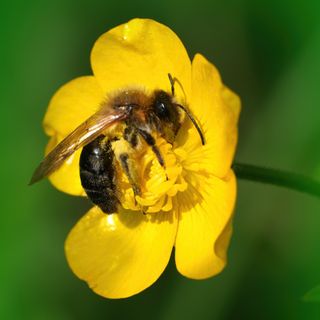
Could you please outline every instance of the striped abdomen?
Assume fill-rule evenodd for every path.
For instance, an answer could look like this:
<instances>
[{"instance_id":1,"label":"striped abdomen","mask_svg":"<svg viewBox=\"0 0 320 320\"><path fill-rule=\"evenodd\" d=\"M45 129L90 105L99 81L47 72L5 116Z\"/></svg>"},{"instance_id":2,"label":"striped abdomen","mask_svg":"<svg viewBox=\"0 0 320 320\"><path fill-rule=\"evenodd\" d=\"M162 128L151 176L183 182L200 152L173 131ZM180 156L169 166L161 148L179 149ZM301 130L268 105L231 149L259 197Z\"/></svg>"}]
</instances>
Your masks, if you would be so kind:
<instances>
[{"instance_id":1,"label":"striped abdomen","mask_svg":"<svg viewBox=\"0 0 320 320\"><path fill-rule=\"evenodd\" d=\"M115 182L116 176L116 172L114 164L114 153L111 147L111 143L103 136L100 136L84 147L80 157L80 175L81 183L87 195L92 202L101 208L102 211L106 213L112 213L117 212L117 206L119 202L116 195L116 186Z\"/></svg>"}]
</instances>

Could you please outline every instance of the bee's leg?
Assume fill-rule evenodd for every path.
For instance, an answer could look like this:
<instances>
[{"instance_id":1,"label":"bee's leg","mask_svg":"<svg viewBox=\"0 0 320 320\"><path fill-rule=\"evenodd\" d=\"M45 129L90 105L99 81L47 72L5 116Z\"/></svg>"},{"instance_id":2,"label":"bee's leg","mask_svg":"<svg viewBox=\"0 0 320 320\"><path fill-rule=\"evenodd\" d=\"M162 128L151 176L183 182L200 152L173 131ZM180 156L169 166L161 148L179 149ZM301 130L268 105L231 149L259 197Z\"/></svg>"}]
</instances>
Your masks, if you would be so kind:
<instances>
[{"instance_id":1,"label":"bee's leg","mask_svg":"<svg viewBox=\"0 0 320 320\"><path fill-rule=\"evenodd\" d=\"M158 161L161 166L165 168L165 163L160 151L158 147L156 146L155 141L155 140L151 134L146 131L139 129L139 133L148 145L151 146L152 150L156 156Z\"/></svg>"},{"instance_id":2,"label":"bee's leg","mask_svg":"<svg viewBox=\"0 0 320 320\"><path fill-rule=\"evenodd\" d=\"M127 177L132 188L134 193L134 196L141 195L141 190L138 184L137 173L134 165L134 161L130 158L128 153L121 153L119 156L120 164ZM147 214L146 213L143 209L143 207L141 207L141 211L143 214ZM137 205L137 203L136 199L134 199L135 205Z\"/></svg>"},{"instance_id":3,"label":"bee's leg","mask_svg":"<svg viewBox=\"0 0 320 320\"><path fill-rule=\"evenodd\" d=\"M136 169L136 162L134 158L133 147L132 149L131 143L124 138L120 138L119 140L112 142L112 146L115 154L115 156L123 171L127 177L135 195L141 195L141 190L139 186L139 178L138 173Z\"/></svg>"},{"instance_id":4,"label":"bee's leg","mask_svg":"<svg viewBox=\"0 0 320 320\"><path fill-rule=\"evenodd\" d=\"M125 128L124 133L124 139L129 142L132 148L136 148L138 144L138 142L137 131L131 126L129 126Z\"/></svg>"},{"instance_id":5,"label":"bee's leg","mask_svg":"<svg viewBox=\"0 0 320 320\"><path fill-rule=\"evenodd\" d=\"M141 195L141 191L139 186L138 185L137 176L134 164L133 165L133 160L130 159L128 153L121 153L119 156L120 164L129 181L129 182L131 185L135 196L137 195Z\"/></svg>"}]
</instances>

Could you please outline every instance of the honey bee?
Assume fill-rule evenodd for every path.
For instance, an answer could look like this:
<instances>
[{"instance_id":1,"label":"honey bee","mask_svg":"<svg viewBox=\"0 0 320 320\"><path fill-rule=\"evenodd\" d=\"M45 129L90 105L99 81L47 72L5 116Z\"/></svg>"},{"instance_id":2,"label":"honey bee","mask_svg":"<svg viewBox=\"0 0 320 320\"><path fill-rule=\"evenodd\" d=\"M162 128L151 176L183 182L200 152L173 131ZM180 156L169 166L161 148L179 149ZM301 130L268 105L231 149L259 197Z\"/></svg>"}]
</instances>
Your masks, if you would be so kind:
<instances>
[{"instance_id":1,"label":"honey bee","mask_svg":"<svg viewBox=\"0 0 320 320\"><path fill-rule=\"evenodd\" d=\"M117 190L117 176L116 163L127 177L135 195L140 195L141 191L136 166L132 156L144 144L151 147L160 165L165 168L165 163L162 155L156 144L154 133L158 134L172 145L181 126L183 117L181 111L185 113L194 125L201 139L201 144L205 144L204 136L197 122L188 109L175 101L174 94L174 88L175 78L168 74L171 87L171 94L161 90L156 90L149 95L140 90L124 90L102 104L99 110L80 125L53 149L44 159L36 169L29 184L35 183L57 170L70 155L83 146L79 164L81 183L89 199L103 211L108 214L117 212L117 207L120 203Z\"/></svg>"}]
</instances>

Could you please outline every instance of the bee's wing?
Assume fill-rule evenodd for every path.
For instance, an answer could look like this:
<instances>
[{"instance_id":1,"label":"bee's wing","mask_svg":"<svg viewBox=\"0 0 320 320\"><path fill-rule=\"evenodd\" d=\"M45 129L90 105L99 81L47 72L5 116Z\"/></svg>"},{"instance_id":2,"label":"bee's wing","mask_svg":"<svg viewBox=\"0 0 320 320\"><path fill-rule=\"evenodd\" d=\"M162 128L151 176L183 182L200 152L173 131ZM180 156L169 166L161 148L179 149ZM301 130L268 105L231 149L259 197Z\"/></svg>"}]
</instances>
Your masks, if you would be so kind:
<instances>
[{"instance_id":1,"label":"bee's wing","mask_svg":"<svg viewBox=\"0 0 320 320\"><path fill-rule=\"evenodd\" d=\"M104 107L80 125L62 141L49 153L47 155L37 168L34 173L30 181L30 185L35 183L52 173L60 167L66 159L74 153L78 149L92 141L97 137L106 129L113 124L126 118L128 113L124 110L119 109L115 110L111 108Z\"/></svg>"}]
</instances>

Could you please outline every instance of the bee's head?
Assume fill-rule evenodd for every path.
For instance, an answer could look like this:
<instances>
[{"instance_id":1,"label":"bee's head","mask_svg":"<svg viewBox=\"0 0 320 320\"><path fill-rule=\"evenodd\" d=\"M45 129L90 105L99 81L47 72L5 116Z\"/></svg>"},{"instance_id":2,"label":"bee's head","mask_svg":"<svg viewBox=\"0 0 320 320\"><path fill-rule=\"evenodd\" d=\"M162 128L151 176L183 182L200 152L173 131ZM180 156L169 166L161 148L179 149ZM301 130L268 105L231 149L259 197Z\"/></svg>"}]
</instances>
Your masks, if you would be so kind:
<instances>
[{"instance_id":1,"label":"bee's head","mask_svg":"<svg viewBox=\"0 0 320 320\"><path fill-rule=\"evenodd\" d=\"M156 120L156 125L164 137L168 142L173 143L175 137L180 127L181 123L181 117L176 104L173 101L172 96L164 91L160 90L159 91L155 91L153 101L151 107L152 113Z\"/></svg>"},{"instance_id":2,"label":"bee's head","mask_svg":"<svg viewBox=\"0 0 320 320\"><path fill-rule=\"evenodd\" d=\"M205 143L205 139L200 127L195 119L188 109L181 105L173 101L174 90L172 90L172 95L170 95L164 91L160 90L155 92L153 102L151 108L153 117L157 121L155 121L157 129L161 132L164 137L168 142L173 143L182 122L182 118L180 113L178 109L183 110L190 120L198 132L202 145L206 144Z\"/></svg>"}]
</instances>

